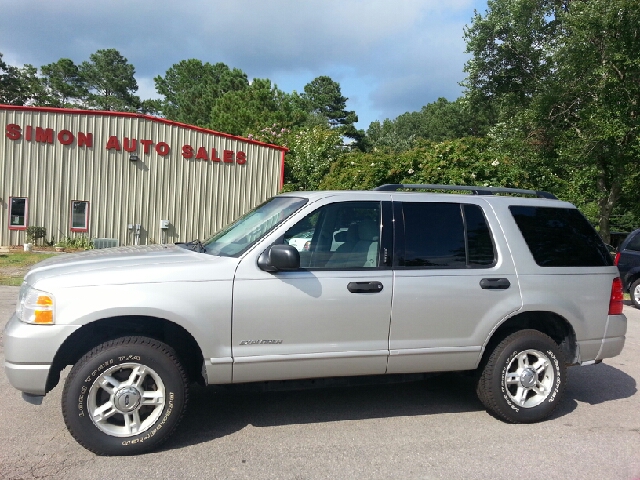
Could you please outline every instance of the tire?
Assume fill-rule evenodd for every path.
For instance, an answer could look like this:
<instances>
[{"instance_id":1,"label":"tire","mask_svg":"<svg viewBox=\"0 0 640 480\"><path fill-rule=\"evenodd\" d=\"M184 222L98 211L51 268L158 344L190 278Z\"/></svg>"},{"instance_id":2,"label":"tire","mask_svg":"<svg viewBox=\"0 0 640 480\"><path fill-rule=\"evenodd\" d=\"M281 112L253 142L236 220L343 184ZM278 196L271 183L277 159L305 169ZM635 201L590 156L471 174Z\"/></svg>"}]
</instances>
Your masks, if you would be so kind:
<instances>
[{"instance_id":1,"label":"tire","mask_svg":"<svg viewBox=\"0 0 640 480\"><path fill-rule=\"evenodd\" d=\"M640 279L637 279L631 286L629 290L631 300L635 306L636 308L640 309Z\"/></svg>"},{"instance_id":2,"label":"tire","mask_svg":"<svg viewBox=\"0 0 640 480\"><path fill-rule=\"evenodd\" d=\"M564 391L566 368L563 356L557 344L548 336L536 330L527 329L508 335L490 354L488 360L481 370L477 385L477 396L491 414L509 423L532 423L540 421L548 417L558 405Z\"/></svg>"},{"instance_id":3,"label":"tire","mask_svg":"<svg viewBox=\"0 0 640 480\"><path fill-rule=\"evenodd\" d=\"M121 338L101 344L85 355L75 364L66 380L62 396L62 411L67 428L79 444L98 455L134 455L153 450L169 438L182 418L188 399L187 378L174 350L162 342L143 336L131 336Z\"/></svg>"}]
</instances>

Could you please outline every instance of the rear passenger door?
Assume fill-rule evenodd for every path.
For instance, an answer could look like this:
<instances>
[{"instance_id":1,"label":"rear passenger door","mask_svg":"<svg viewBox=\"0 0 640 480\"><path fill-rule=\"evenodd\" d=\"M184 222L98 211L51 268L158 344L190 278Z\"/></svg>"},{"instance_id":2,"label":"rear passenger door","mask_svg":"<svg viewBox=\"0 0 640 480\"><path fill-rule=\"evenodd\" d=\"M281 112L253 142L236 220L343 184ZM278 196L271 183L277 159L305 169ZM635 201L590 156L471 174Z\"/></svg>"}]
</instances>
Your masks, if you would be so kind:
<instances>
[{"instance_id":1,"label":"rear passenger door","mask_svg":"<svg viewBox=\"0 0 640 480\"><path fill-rule=\"evenodd\" d=\"M387 373L438 371L471 369L477 366L483 344L490 332L501 319L520 308L522 304L515 268L498 222L487 202L476 198L463 201L435 201L418 195L404 198L402 202L394 201L395 244L394 253L394 291L389 343L391 347Z\"/></svg>"}]
</instances>

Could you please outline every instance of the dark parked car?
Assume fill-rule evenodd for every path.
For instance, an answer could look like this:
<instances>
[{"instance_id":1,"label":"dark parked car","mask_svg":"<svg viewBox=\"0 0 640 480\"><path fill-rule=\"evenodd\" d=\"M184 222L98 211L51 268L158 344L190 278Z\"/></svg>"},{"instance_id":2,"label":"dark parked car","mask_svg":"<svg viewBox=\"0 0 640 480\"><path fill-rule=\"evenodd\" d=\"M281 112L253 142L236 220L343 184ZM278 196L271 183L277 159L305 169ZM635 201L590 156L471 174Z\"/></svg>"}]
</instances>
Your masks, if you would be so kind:
<instances>
[{"instance_id":1,"label":"dark parked car","mask_svg":"<svg viewBox=\"0 0 640 480\"><path fill-rule=\"evenodd\" d=\"M640 229L637 229L628 235L619 248L615 258L615 264L618 266L623 284L624 291L630 293L631 299L636 308L640 308Z\"/></svg>"}]
</instances>

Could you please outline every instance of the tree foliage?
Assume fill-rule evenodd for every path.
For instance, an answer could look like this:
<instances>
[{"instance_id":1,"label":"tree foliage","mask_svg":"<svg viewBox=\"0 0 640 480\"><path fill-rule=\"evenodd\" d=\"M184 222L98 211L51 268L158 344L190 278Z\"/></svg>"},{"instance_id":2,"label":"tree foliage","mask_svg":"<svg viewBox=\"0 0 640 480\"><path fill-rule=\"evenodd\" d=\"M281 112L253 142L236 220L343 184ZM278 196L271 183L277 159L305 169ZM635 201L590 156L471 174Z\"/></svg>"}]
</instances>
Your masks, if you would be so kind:
<instances>
[{"instance_id":1,"label":"tree foliage","mask_svg":"<svg viewBox=\"0 0 640 480\"><path fill-rule=\"evenodd\" d=\"M358 140L363 136L363 133L358 131L353 124L358 121L358 117L355 112L346 110L346 103L348 99L342 95L340 85L328 76L319 76L304 86L304 91L299 97L302 108L309 113L311 122L316 124L326 120L330 128L339 128L342 134L346 137ZM320 118L320 122L316 121Z\"/></svg>"},{"instance_id":2,"label":"tree foliage","mask_svg":"<svg viewBox=\"0 0 640 480\"><path fill-rule=\"evenodd\" d=\"M371 152L353 152L338 159L320 185L324 189L371 189L380 185L389 183L500 186L519 188L532 188L532 179L513 159L501 152L494 149L490 140L470 137L439 142L424 142L418 147L398 154L383 151Z\"/></svg>"},{"instance_id":3,"label":"tree foliage","mask_svg":"<svg viewBox=\"0 0 640 480\"><path fill-rule=\"evenodd\" d=\"M365 142L365 151L378 150L388 150L396 152L401 152L415 147L420 140L433 141L437 142L470 136L478 136L488 130L489 125L482 119L472 115L464 99L458 99L453 102L441 97L437 101L425 105L420 111L404 113L393 120L386 119L383 123L376 121L371 123L368 129Z\"/></svg>"},{"instance_id":4,"label":"tree foliage","mask_svg":"<svg viewBox=\"0 0 640 480\"><path fill-rule=\"evenodd\" d=\"M87 100L87 105L91 108L109 111L113 110L120 111L136 111L140 106L140 98L134 94L139 89L135 77L135 67L115 49L102 49L90 55L90 60L82 62L79 68L82 78L88 91Z\"/></svg>"},{"instance_id":5,"label":"tree foliage","mask_svg":"<svg viewBox=\"0 0 640 480\"><path fill-rule=\"evenodd\" d=\"M258 130L261 126L277 124L290 128L296 124L296 118L300 118L300 113L297 113L289 95L280 90L267 79L254 79L249 86L241 90L227 92L214 102L210 115L209 128L236 135L247 135Z\"/></svg>"},{"instance_id":6,"label":"tree foliage","mask_svg":"<svg viewBox=\"0 0 640 480\"><path fill-rule=\"evenodd\" d=\"M249 84L246 74L238 69L230 69L225 63L216 63L215 65L195 59L183 60L169 68L164 76L158 76L154 79L157 91L163 98L156 104L156 108L167 118L184 123L205 127L210 123L211 113L216 101L227 93L240 91L246 89Z\"/></svg>"},{"instance_id":7,"label":"tree foliage","mask_svg":"<svg viewBox=\"0 0 640 480\"><path fill-rule=\"evenodd\" d=\"M292 130L277 124L261 128L256 134L250 134L249 138L267 143L280 145L288 148L285 161L285 182L283 187L284 191L317 190L334 163L345 155L342 136L338 130L330 128L326 125L318 125L297 127Z\"/></svg>"},{"instance_id":8,"label":"tree foliage","mask_svg":"<svg viewBox=\"0 0 640 480\"><path fill-rule=\"evenodd\" d=\"M474 112L483 112L492 123L507 119L522 108L528 106L531 100L543 87L543 82L553 73L555 66L553 55L555 43L562 31L561 16L571 0L487 0L488 9L484 16L476 12L469 27L465 28L464 35L467 45L467 50L472 56L465 66L467 77L462 84L467 88L466 96Z\"/></svg>"},{"instance_id":9,"label":"tree foliage","mask_svg":"<svg viewBox=\"0 0 640 480\"><path fill-rule=\"evenodd\" d=\"M486 15L476 15L471 26L466 31L468 50L474 55L467 65L467 97L471 103L487 105L497 122L493 132L505 150L521 158L524 165L544 164L565 182L564 194L596 219L603 239L609 240L610 220L628 187L638 191L640 185L630 186L640 151L639 142L638 104L640 94L640 3L630 0L551 1L537 0L491 0ZM529 160L522 158L524 151L528 153Z\"/></svg>"},{"instance_id":10,"label":"tree foliage","mask_svg":"<svg viewBox=\"0 0 640 480\"><path fill-rule=\"evenodd\" d=\"M45 95L41 104L56 107L78 107L80 102L87 97L88 93L84 80L77 65L70 59L66 58L62 58L56 62L41 66L41 80Z\"/></svg>"},{"instance_id":11,"label":"tree foliage","mask_svg":"<svg viewBox=\"0 0 640 480\"><path fill-rule=\"evenodd\" d=\"M26 64L22 69L9 65L4 62L2 53L0 53L0 103L15 105L23 105L32 103L34 99L42 95L42 91L37 83L35 67Z\"/></svg>"}]
</instances>

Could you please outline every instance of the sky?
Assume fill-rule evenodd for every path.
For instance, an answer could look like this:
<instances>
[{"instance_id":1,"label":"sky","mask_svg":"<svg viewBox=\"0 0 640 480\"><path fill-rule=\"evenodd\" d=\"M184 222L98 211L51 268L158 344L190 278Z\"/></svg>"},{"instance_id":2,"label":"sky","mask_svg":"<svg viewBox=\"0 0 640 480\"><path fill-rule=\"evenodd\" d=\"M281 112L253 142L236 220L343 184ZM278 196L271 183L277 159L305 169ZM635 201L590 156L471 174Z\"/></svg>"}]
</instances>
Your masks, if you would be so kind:
<instances>
[{"instance_id":1,"label":"sky","mask_svg":"<svg viewBox=\"0 0 640 480\"><path fill-rule=\"evenodd\" d=\"M303 91L305 85L320 75L327 75L340 84L343 96L348 97L347 108L359 115L358 128L366 129L372 121L393 118L408 111L415 111L440 97L455 100L462 92L459 82L465 78L463 69L467 58L463 34L464 26L470 23L474 10L485 13L486 0L156 0L55 0L0 0L0 50L6 63L16 66L31 64L38 67L67 57L80 64L98 49L115 48L134 65L141 99L158 98L153 79L181 60L193 58L212 63L221 62L244 71L251 78L268 78L285 92Z\"/></svg>"}]
</instances>

